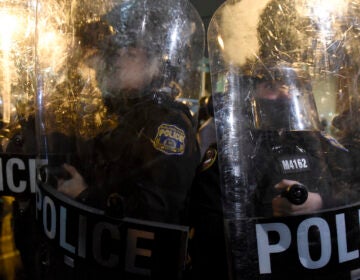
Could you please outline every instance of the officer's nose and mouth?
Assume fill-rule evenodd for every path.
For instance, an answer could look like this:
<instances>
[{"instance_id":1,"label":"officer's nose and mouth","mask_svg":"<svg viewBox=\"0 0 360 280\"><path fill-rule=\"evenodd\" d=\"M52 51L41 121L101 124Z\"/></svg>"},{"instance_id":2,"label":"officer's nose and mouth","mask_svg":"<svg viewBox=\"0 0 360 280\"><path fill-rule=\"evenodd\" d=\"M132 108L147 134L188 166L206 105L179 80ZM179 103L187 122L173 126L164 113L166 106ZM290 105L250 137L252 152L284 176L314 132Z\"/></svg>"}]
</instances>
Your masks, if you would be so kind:
<instances>
[{"instance_id":1,"label":"officer's nose and mouth","mask_svg":"<svg viewBox=\"0 0 360 280\"><path fill-rule=\"evenodd\" d=\"M96 82L95 86L99 89L102 95L102 99L104 104L110 112L119 113L130 108L138 99L142 97L151 89L152 81L157 77L159 68L158 61L155 57L150 56L147 50L141 47L133 46L122 47L114 48L109 51L95 48L91 48L87 49L84 58L84 69L90 72L84 72L85 74L90 73Z\"/></svg>"}]
</instances>

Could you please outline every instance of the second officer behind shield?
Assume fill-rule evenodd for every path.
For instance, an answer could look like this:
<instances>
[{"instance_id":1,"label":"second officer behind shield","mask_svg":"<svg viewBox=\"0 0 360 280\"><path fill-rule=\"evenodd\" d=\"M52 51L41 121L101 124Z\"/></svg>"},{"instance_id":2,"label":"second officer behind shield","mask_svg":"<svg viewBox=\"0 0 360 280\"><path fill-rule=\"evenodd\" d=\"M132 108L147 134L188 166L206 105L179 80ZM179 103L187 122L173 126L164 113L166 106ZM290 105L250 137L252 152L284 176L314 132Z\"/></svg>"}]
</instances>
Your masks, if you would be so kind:
<instances>
[{"instance_id":1,"label":"second officer behind shield","mask_svg":"<svg viewBox=\"0 0 360 280\"><path fill-rule=\"evenodd\" d=\"M254 177L249 179L255 184L254 200L255 212L256 216L282 216L309 213L348 202L349 198L346 194L348 187L347 179L351 169L347 150L333 138L321 132L315 103L312 92L310 78L292 65L278 64L256 69L251 80L253 90L249 99L251 103L252 128L251 135L252 141L251 166L254 171Z\"/></svg>"},{"instance_id":2,"label":"second officer behind shield","mask_svg":"<svg viewBox=\"0 0 360 280\"><path fill-rule=\"evenodd\" d=\"M320 130L315 102L313 98L310 79L289 65L285 64L269 64L252 69L251 75L245 75L239 79L244 91L248 94L243 110L249 121L247 131L247 136L242 139L242 144L247 155L249 172L248 181L253 191L252 207L256 217L282 216L310 213L315 211L349 203L352 199L350 184L346 181L351 171L348 151L334 139ZM213 170L218 174L216 161L217 157L216 146L212 145L205 155L202 166L194 184L195 191L204 182L209 183L207 174ZM220 191L213 192L220 195Z\"/></svg>"},{"instance_id":3,"label":"second officer behind shield","mask_svg":"<svg viewBox=\"0 0 360 280\"><path fill-rule=\"evenodd\" d=\"M131 29L135 26L136 31L145 23L140 20L145 14L137 10L138 2L129 1L115 8L99 20L83 25L79 34L79 40L84 53L84 60L89 68L95 70L96 80L101 91L104 103L110 113L116 115L117 125L112 129L96 137L92 142L94 153L88 165L89 169L82 175L77 168L68 164L63 165L72 178L58 177L58 190L80 201L105 210L111 215L132 217L141 219L181 224L185 215L187 195L199 160L199 152L195 131L196 125L188 107L175 100L182 90L174 80L177 73L175 68L163 57L159 49L154 47L153 41L166 34L158 34L162 31L166 32L156 17L151 18L151 10L146 16L147 24L152 25L154 33L140 34Z\"/></svg>"}]
</instances>

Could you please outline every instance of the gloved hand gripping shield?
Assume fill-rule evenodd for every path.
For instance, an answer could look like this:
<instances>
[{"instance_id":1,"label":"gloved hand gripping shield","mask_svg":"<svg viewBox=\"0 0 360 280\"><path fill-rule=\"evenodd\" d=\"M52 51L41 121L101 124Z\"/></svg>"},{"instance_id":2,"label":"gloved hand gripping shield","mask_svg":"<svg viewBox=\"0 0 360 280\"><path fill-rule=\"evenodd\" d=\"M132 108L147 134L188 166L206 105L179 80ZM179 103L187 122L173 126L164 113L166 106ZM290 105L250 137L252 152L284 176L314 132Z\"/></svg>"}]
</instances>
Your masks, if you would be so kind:
<instances>
[{"instance_id":1,"label":"gloved hand gripping shield","mask_svg":"<svg viewBox=\"0 0 360 280\"><path fill-rule=\"evenodd\" d=\"M38 77L39 83L37 99L39 111L38 115L40 154L48 163L40 169L41 186L50 190L56 189L55 196L67 200L70 196L79 208L85 205L100 209L102 215L118 219L128 218L172 224L183 224L184 204L199 158L195 135L198 101L201 91L201 67L204 45L204 30L201 19L191 4L185 0L177 1L162 0L124 1L80 1L64 2L39 0ZM159 272L153 267L141 270L172 278L179 268L169 264L168 269ZM121 257L114 270L125 270ZM182 251L185 239L182 230L180 236Z\"/></svg>"},{"instance_id":2,"label":"gloved hand gripping shield","mask_svg":"<svg viewBox=\"0 0 360 280\"><path fill-rule=\"evenodd\" d=\"M235 279L303 279L310 276L314 279L355 278L357 265L350 261L338 261L344 257L343 244L338 235L342 233L349 243L358 248L353 232L357 231L358 221L350 215L345 217L347 228L333 222L335 211L357 211L355 206L359 200L357 185L355 144L343 137L345 133L332 125L333 118L346 109L350 131L355 132L357 125L358 84L357 72L359 60L359 50L356 42L357 32L353 27L357 21L356 4L345 1L323 5L322 1L263 1L254 3L247 1L228 1L216 11L209 26L208 37L209 52L220 173L229 252ZM329 245L330 250L322 250Z\"/></svg>"}]
</instances>

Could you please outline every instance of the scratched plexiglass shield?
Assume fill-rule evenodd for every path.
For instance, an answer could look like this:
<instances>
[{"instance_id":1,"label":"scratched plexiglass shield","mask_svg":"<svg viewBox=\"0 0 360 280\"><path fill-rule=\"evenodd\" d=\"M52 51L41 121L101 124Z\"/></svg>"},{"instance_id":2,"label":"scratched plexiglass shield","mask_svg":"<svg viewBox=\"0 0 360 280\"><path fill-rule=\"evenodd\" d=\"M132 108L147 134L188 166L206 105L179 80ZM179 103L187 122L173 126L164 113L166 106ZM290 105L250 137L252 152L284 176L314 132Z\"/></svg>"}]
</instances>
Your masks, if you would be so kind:
<instances>
[{"instance_id":1,"label":"scratched plexiglass shield","mask_svg":"<svg viewBox=\"0 0 360 280\"><path fill-rule=\"evenodd\" d=\"M75 275L80 270L88 280L92 277L135 277L139 274L148 277L178 278L184 266L188 228L179 226L184 224L185 204L199 158L196 136L198 101L201 92L204 43L204 28L200 16L187 0L99 1L46 1L39 0L37 30L38 85L37 90L37 120L40 155L45 164L39 168L40 189L38 195L37 206L40 222L45 234L60 252L65 248L66 261L59 261ZM156 229L145 231L127 224L127 218L138 219L139 223L147 222ZM93 237L100 242L87 242L79 232L85 231L98 233ZM165 232L162 227L175 229L175 235L170 234L164 239ZM87 221L86 226L72 227L73 223L81 225L84 214ZM157 240L164 241L159 250L155 250ZM59 227L53 227L59 220L63 221ZM108 221L109 217L117 219L115 223ZM71 240L69 247L62 242ZM105 226L100 222L103 214ZM86 251L82 251L82 246L86 246Z\"/></svg>"},{"instance_id":2,"label":"scratched plexiglass shield","mask_svg":"<svg viewBox=\"0 0 360 280\"><path fill-rule=\"evenodd\" d=\"M34 53L35 47L35 17L36 5L35 1L21 0L16 1L2 1L0 4L0 36L0 160L1 164L0 173L2 178L0 185L0 195L8 195L12 196L21 195L31 192L35 192L35 157L36 153L35 136L34 108L35 86L36 83L34 71L35 59Z\"/></svg>"},{"instance_id":3,"label":"scratched plexiglass shield","mask_svg":"<svg viewBox=\"0 0 360 280\"><path fill-rule=\"evenodd\" d=\"M315 0L291 1L282 0L244 1L228 1L216 11L209 26L208 37L209 52L222 195L230 263L235 279L354 279L358 279L360 268L358 261L359 255L359 187L358 167L359 159L359 104L358 75L360 56L358 40L359 32L359 3L355 1L320 1Z\"/></svg>"}]
</instances>

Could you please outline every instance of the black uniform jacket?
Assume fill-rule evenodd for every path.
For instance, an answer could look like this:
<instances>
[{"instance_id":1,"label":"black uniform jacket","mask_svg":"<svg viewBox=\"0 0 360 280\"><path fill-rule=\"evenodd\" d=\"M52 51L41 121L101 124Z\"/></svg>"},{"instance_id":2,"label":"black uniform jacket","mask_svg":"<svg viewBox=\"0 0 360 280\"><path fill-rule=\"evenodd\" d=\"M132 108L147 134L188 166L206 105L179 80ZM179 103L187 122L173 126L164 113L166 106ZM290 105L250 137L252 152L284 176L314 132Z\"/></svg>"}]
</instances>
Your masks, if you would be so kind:
<instances>
[{"instance_id":1,"label":"black uniform jacket","mask_svg":"<svg viewBox=\"0 0 360 280\"><path fill-rule=\"evenodd\" d=\"M226 243L224 229L224 223L222 199L218 161L217 146L212 143L205 153L201 163L198 168L197 173L192 186L190 202L190 224L193 230L193 237L190 241L190 251L192 266L191 279L228 279L228 264L226 250Z\"/></svg>"},{"instance_id":2,"label":"black uniform jacket","mask_svg":"<svg viewBox=\"0 0 360 280\"><path fill-rule=\"evenodd\" d=\"M89 187L85 194L81 194L78 199L88 204L108 210L110 214L171 223L182 223L185 214L187 197L195 172L200 160L199 151L191 114L186 106L160 94L154 94L140 99L128 110L119 115L118 124L116 128L96 137L94 144L94 156L89 165L90 172L85 177Z\"/></svg>"},{"instance_id":3,"label":"black uniform jacket","mask_svg":"<svg viewBox=\"0 0 360 280\"><path fill-rule=\"evenodd\" d=\"M254 143L252 151L250 163L250 169L254 175L248 179L255 185L254 201L256 216L272 216L271 200L280 193L273 187L283 179L285 179L297 181L306 186L310 192L317 192L322 196L323 202L323 208L328 208L350 203L353 199L350 181L352 168L348 150L331 137L318 131L299 131L285 132L281 133L272 131L270 132L259 131L254 133Z\"/></svg>"}]
</instances>

